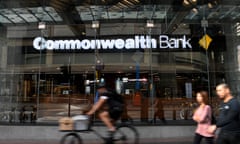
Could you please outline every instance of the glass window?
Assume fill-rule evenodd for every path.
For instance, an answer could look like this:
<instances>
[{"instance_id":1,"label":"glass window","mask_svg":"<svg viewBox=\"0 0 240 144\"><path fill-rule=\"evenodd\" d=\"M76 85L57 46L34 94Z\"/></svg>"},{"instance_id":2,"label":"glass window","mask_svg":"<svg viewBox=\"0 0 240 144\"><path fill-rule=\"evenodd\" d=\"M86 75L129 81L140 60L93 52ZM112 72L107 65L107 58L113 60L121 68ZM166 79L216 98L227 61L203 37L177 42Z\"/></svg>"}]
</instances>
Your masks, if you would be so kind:
<instances>
[{"instance_id":1,"label":"glass window","mask_svg":"<svg viewBox=\"0 0 240 144\"><path fill-rule=\"evenodd\" d=\"M219 104L215 92L215 85L225 82L229 84L235 97L239 94L239 36L240 29L239 16L240 7L238 2L212 1L203 3L175 0L167 2L146 2L139 0L127 0L115 2L111 1L101 1L98 5L87 1L83 2L71 1L62 2L55 0L48 2L44 1L40 4L36 2L22 2L16 1L1 1L0 16L0 61L0 121L9 122L57 122L59 118L66 116L72 116L80 114L87 110L96 100L96 83L104 82L123 96L126 104L126 108L121 120L132 120L139 123L162 122L159 120L186 120L186 123L190 122L195 103L195 94L200 90L208 90L211 104L215 108ZM23 114L28 115L29 119L24 119Z\"/></svg>"}]
</instances>

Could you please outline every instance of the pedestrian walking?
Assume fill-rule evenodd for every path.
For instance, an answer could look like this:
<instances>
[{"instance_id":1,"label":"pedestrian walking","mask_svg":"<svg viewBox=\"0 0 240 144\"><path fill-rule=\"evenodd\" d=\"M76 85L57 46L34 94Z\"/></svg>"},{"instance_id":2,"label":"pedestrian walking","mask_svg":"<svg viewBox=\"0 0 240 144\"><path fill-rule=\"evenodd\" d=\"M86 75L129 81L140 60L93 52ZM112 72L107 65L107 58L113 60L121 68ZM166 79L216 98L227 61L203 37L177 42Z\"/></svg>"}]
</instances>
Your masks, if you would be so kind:
<instances>
[{"instance_id":1,"label":"pedestrian walking","mask_svg":"<svg viewBox=\"0 0 240 144\"><path fill-rule=\"evenodd\" d=\"M166 123L164 112L164 108L163 104L162 100L163 102L163 98L161 93L159 89L158 89L156 93L156 97L154 101L154 104L153 105L155 110L154 114L153 123L156 123L157 118L160 118L158 119L162 120L163 123Z\"/></svg>"},{"instance_id":2,"label":"pedestrian walking","mask_svg":"<svg viewBox=\"0 0 240 144\"><path fill-rule=\"evenodd\" d=\"M195 112L194 111L193 120L197 122L197 128L195 132L195 135L193 144L200 144L203 138L204 139L205 139L206 144L214 144L214 135L212 132L208 132L208 129L211 125L212 112L211 108L208 104L208 93L205 91L201 91L196 94L196 99L199 105Z\"/></svg>"},{"instance_id":3,"label":"pedestrian walking","mask_svg":"<svg viewBox=\"0 0 240 144\"><path fill-rule=\"evenodd\" d=\"M209 127L208 131L211 132L217 131L215 130L220 127L220 131L218 135L216 144L240 144L240 105L237 99L232 96L229 86L226 84L219 84L216 88L216 92L218 96L222 101L222 102L219 109L220 109L219 117L216 124Z\"/></svg>"}]
</instances>

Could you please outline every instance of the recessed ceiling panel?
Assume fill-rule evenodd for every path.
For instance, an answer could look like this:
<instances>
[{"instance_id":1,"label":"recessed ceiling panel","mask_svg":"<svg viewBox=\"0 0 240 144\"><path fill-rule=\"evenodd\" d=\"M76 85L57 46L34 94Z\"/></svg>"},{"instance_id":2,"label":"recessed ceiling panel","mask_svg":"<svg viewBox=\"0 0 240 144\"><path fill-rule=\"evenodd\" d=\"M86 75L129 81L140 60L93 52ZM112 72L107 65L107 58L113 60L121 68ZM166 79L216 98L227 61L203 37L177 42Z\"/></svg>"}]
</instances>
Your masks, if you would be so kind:
<instances>
[{"instance_id":1,"label":"recessed ceiling panel","mask_svg":"<svg viewBox=\"0 0 240 144\"><path fill-rule=\"evenodd\" d=\"M93 20L93 18L90 7L82 6L77 6L76 9L78 11L81 18L81 20L85 21L89 21Z\"/></svg>"},{"instance_id":2,"label":"recessed ceiling panel","mask_svg":"<svg viewBox=\"0 0 240 144\"><path fill-rule=\"evenodd\" d=\"M15 14L6 14L5 16L13 22L16 23L25 23L25 21L17 15Z\"/></svg>"},{"instance_id":3,"label":"recessed ceiling panel","mask_svg":"<svg viewBox=\"0 0 240 144\"><path fill-rule=\"evenodd\" d=\"M156 11L153 16L153 19L164 19L166 16L166 11Z\"/></svg>"},{"instance_id":4,"label":"recessed ceiling panel","mask_svg":"<svg viewBox=\"0 0 240 144\"><path fill-rule=\"evenodd\" d=\"M11 21L10 21L6 18L1 15L0 16L0 23L11 23Z\"/></svg>"},{"instance_id":5,"label":"recessed ceiling panel","mask_svg":"<svg viewBox=\"0 0 240 144\"><path fill-rule=\"evenodd\" d=\"M148 18L144 15L146 14L142 11L139 11L137 15L138 20L139 19L143 19Z\"/></svg>"},{"instance_id":6,"label":"recessed ceiling panel","mask_svg":"<svg viewBox=\"0 0 240 144\"><path fill-rule=\"evenodd\" d=\"M23 18L24 18L25 21L30 22L38 22L37 18L33 15L31 14L18 14Z\"/></svg>"},{"instance_id":7,"label":"recessed ceiling panel","mask_svg":"<svg viewBox=\"0 0 240 144\"><path fill-rule=\"evenodd\" d=\"M12 9L15 13L20 14L29 14L29 11L25 8L14 8Z\"/></svg>"},{"instance_id":8,"label":"recessed ceiling panel","mask_svg":"<svg viewBox=\"0 0 240 144\"><path fill-rule=\"evenodd\" d=\"M104 11L102 11L100 17L100 19L108 19L109 17L108 16L108 12Z\"/></svg>"},{"instance_id":9,"label":"recessed ceiling panel","mask_svg":"<svg viewBox=\"0 0 240 144\"><path fill-rule=\"evenodd\" d=\"M138 12L136 11L128 11L124 12L124 18L129 19L136 19L137 15Z\"/></svg>"},{"instance_id":10,"label":"recessed ceiling panel","mask_svg":"<svg viewBox=\"0 0 240 144\"><path fill-rule=\"evenodd\" d=\"M112 19L116 19L123 18L123 13L121 12L109 12L109 18Z\"/></svg>"},{"instance_id":11,"label":"recessed ceiling panel","mask_svg":"<svg viewBox=\"0 0 240 144\"><path fill-rule=\"evenodd\" d=\"M55 20L53 21L59 22L64 20L57 14L59 13L49 13L49 15Z\"/></svg>"},{"instance_id":12,"label":"recessed ceiling panel","mask_svg":"<svg viewBox=\"0 0 240 144\"><path fill-rule=\"evenodd\" d=\"M1 9L0 12L2 15L10 15L15 13L11 10L9 9Z\"/></svg>"},{"instance_id":13,"label":"recessed ceiling panel","mask_svg":"<svg viewBox=\"0 0 240 144\"><path fill-rule=\"evenodd\" d=\"M58 13L53 9L55 8L50 7L46 7L44 8L40 7L37 7L33 8L29 8L29 9L31 12L32 13L41 21L48 21L50 22L55 21L59 22L57 21L62 21L62 19Z\"/></svg>"},{"instance_id":14,"label":"recessed ceiling panel","mask_svg":"<svg viewBox=\"0 0 240 144\"><path fill-rule=\"evenodd\" d=\"M93 20L93 16L92 16L91 12L83 12L79 13L81 17L82 20L85 21L89 21Z\"/></svg>"},{"instance_id":15,"label":"recessed ceiling panel","mask_svg":"<svg viewBox=\"0 0 240 144\"><path fill-rule=\"evenodd\" d=\"M64 20L60 17L60 16L55 10L54 8L50 7L45 7L45 10L52 19L57 22L62 21Z\"/></svg>"},{"instance_id":16,"label":"recessed ceiling panel","mask_svg":"<svg viewBox=\"0 0 240 144\"><path fill-rule=\"evenodd\" d=\"M76 6L76 10L79 12L89 12L89 7L85 6Z\"/></svg>"}]
</instances>

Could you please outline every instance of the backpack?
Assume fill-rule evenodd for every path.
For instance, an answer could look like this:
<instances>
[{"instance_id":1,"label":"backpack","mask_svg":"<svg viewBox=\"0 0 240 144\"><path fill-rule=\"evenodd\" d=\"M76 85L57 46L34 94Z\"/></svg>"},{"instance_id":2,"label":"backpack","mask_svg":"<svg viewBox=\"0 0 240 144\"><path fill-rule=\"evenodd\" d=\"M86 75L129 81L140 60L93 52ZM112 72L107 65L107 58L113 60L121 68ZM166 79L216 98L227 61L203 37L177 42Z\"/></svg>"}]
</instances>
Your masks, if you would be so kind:
<instances>
[{"instance_id":1,"label":"backpack","mask_svg":"<svg viewBox=\"0 0 240 144\"><path fill-rule=\"evenodd\" d=\"M123 110L124 106L124 102L123 97L119 94L112 90L109 90L108 88L108 92L104 94L107 95L109 98L107 102L110 109L116 109Z\"/></svg>"}]
</instances>

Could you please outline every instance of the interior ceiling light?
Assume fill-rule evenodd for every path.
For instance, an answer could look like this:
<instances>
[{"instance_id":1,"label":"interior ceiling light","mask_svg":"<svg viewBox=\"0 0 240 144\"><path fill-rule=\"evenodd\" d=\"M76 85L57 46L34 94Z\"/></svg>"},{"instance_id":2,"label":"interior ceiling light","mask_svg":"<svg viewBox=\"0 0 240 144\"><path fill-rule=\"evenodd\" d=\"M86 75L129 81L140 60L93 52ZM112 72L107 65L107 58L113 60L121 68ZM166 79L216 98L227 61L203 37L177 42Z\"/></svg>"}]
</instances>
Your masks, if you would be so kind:
<instances>
[{"instance_id":1,"label":"interior ceiling light","mask_svg":"<svg viewBox=\"0 0 240 144\"><path fill-rule=\"evenodd\" d=\"M216 0L208 0L208 3L207 4L209 8L213 8L211 7L218 5L218 1Z\"/></svg>"},{"instance_id":2,"label":"interior ceiling light","mask_svg":"<svg viewBox=\"0 0 240 144\"><path fill-rule=\"evenodd\" d=\"M198 9L197 8L193 8L192 11L197 14L198 13Z\"/></svg>"},{"instance_id":3,"label":"interior ceiling light","mask_svg":"<svg viewBox=\"0 0 240 144\"><path fill-rule=\"evenodd\" d=\"M190 6L196 5L197 4L197 0L183 0L183 5L187 7Z\"/></svg>"},{"instance_id":4,"label":"interior ceiling light","mask_svg":"<svg viewBox=\"0 0 240 144\"><path fill-rule=\"evenodd\" d=\"M42 29L40 30L46 29L46 23L44 22L39 22L38 27L38 29Z\"/></svg>"},{"instance_id":5,"label":"interior ceiling light","mask_svg":"<svg viewBox=\"0 0 240 144\"><path fill-rule=\"evenodd\" d=\"M154 27L154 23L153 20L147 20L147 22L146 27L150 28Z\"/></svg>"},{"instance_id":6,"label":"interior ceiling light","mask_svg":"<svg viewBox=\"0 0 240 144\"><path fill-rule=\"evenodd\" d=\"M134 4L127 0L124 0L123 2L128 4L129 5L134 5Z\"/></svg>"},{"instance_id":7,"label":"interior ceiling light","mask_svg":"<svg viewBox=\"0 0 240 144\"><path fill-rule=\"evenodd\" d=\"M213 5L210 3L208 3L208 8L213 8Z\"/></svg>"},{"instance_id":8,"label":"interior ceiling light","mask_svg":"<svg viewBox=\"0 0 240 144\"><path fill-rule=\"evenodd\" d=\"M197 0L191 0L189 1L193 4L196 4L197 2Z\"/></svg>"},{"instance_id":9,"label":"interior ceiling light","mask_svg":"<svg viewBox=\"0 0 240 144\"><path fill-rule=\"evenodd\" d=\"M92 28L99 28L99 21L92 21Z\"/></svg>"},{"instance_id":10,"label":"interior ceiling light","mask_svg":"<svg viewBox=\"0 0 240 144\"><path fill-rule=\"evenodd\" d=\"M187 0L184 0L183 3L184 5L189 6L190 4L191 3Z\"/></svg>"}]
</instances>

